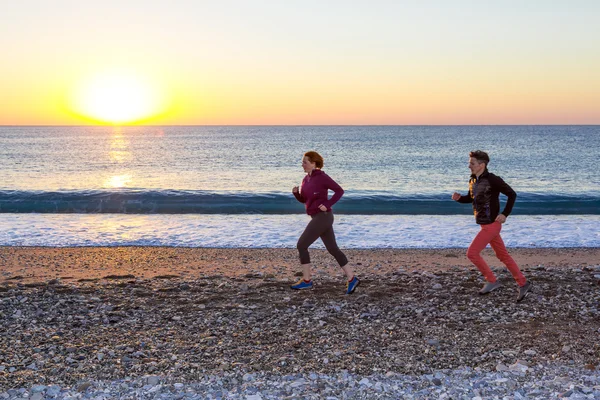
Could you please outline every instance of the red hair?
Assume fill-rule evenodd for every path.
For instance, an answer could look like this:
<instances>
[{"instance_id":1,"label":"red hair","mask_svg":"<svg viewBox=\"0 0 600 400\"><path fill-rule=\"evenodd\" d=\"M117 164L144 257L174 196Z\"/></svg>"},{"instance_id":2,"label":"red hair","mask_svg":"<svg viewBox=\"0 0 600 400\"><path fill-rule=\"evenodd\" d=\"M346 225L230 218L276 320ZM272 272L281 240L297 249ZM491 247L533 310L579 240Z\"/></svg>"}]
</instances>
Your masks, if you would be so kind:
<instances>
[{"instance_id":1,"label":"red hair","mask_svg":"<svg viewBox=\"0 0 600 400\"><path fill-rule=\"evenodd\" d=\"M320 154L315 151L309 151L304 154L305 155L311 163L315 163L317 169L318 168L322 168L324 162L323 158Z\"/></svg>"}]
</instances>

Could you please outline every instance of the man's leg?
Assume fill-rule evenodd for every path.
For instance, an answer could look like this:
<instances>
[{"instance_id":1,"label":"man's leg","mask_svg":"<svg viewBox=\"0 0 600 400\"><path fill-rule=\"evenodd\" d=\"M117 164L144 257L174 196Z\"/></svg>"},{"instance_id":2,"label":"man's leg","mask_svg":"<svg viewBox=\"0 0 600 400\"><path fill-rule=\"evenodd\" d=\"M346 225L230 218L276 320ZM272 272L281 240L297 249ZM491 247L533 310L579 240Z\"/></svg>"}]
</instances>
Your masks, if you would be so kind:
<instances>
[{"instance_id":1,"label":"man's leg","mask_svg":"<svg viewBox=\"0 0 600 400\"><path fill-rule=\"evenodd\" d=\"M514 260L510 255L507 250L503 241L500 234L499 234L491 240L490 244L494 251L497 257L508 269L517 283L520 287L524 286L526 282L526 279L520 270L518 266Z\"/></svg>"},{"instance_id":2,"label":"man's leg","mask_svg":"<svg viewBox=\"0 0 600 400\"><path fill-rule=\"evenodd\" d=\"M487 225L481 225L481 229L480 231L473 240L467 251L467 257L480 271L488 283L492 283L496 282L496 278L486 262L480 255L481 251L500 233L500 227L493 224L489 224Z\"/></svg>"}]
</instances>

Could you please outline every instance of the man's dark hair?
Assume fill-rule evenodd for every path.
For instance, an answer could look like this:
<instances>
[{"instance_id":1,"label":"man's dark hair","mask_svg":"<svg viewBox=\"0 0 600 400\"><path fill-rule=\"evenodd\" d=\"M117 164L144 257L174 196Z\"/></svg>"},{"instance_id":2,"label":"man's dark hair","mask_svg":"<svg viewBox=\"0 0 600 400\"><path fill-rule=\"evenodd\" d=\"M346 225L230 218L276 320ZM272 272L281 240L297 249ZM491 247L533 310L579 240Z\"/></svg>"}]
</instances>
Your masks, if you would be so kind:
<instances>
[{"instance_id":1,"label":"man's dark hair","mask_svg":"<svg viewBox=\"0 0 600 400\"><path fill-rule=\"evenodd\" d=\"M486 152L479 150L475 150L477 151L471 151L468 156L476 159L481 163L485 163L487 168L487 164L488 165L490 160L488 155Z\"/></svg>"}]
</instances>

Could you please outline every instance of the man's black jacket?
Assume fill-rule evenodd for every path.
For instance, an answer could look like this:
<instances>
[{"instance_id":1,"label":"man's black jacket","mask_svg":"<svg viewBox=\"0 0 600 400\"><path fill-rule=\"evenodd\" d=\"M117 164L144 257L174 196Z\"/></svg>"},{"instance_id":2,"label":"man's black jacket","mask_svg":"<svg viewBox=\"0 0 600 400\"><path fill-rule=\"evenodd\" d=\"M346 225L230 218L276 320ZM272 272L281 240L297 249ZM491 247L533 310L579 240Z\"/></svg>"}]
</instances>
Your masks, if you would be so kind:
<instances>
[{"instance_id":1,"label":"man's black jacket","mask_svg":"<svg viewBox=\"0 0 600 400\"><path fill-rule=\"evenodd\" d=\"M507 201L502 214L508 217L511 212L517 196L516 192L506 183L500 177L488 172L487 168L478 178L472 174L469 183L469 195L461 196L458 202L463 203L472 203L477 224L484 225L493 223L498 215L500 206L499 195L501 193L507 196Z\"/></svg>"}]
</instances>

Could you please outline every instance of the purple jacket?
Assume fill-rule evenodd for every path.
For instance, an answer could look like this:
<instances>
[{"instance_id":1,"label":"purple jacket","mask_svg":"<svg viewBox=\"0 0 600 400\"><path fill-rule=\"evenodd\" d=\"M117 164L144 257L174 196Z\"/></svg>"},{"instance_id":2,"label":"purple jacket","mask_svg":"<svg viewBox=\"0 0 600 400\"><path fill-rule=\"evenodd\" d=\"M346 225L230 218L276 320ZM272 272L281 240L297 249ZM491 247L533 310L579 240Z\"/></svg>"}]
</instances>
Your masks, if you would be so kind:
<instances>
[{"instance_id":1,"label":"purple jacket","mask_svg":"<svg viewBox=\"0 0 600 400\"><path fill-rule=\"evenodd\" d=\"M344 193L344 191L335 181L322 171L318 169L314 169L310 175L307 174L304 178L301 185L299 193L293 193L297 200L305 204L307 215L314 215L322 211L318 207L322 204L327 207L327 211L331 211L331 207L341 198ZM328 190L332 190L335 194L329 200L328 198Z\"/></svg>"}]
</instances>

